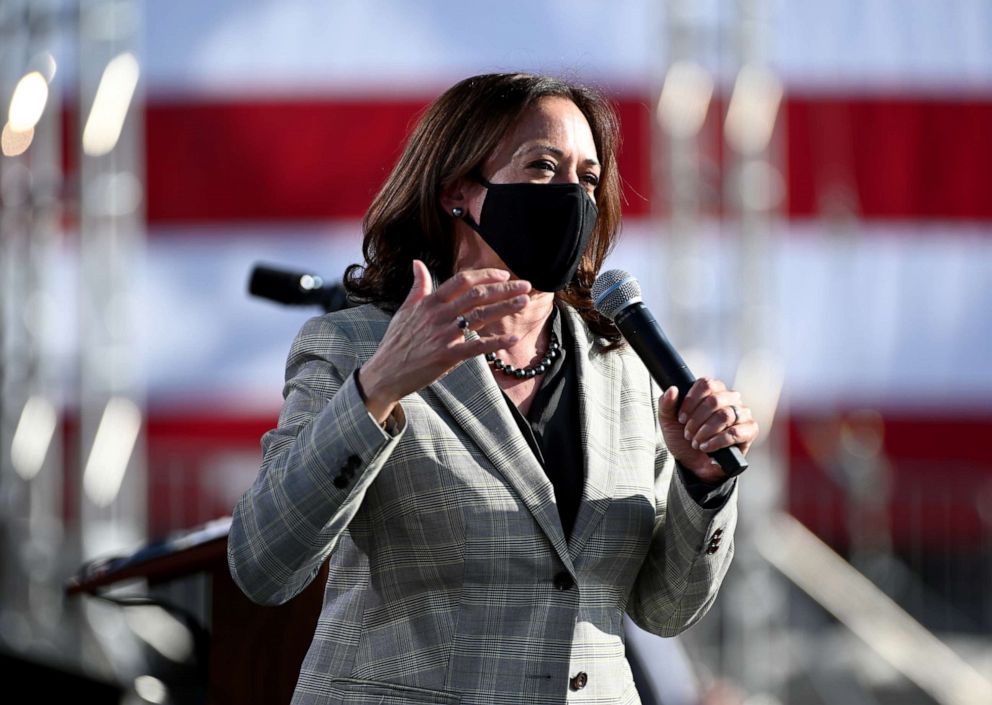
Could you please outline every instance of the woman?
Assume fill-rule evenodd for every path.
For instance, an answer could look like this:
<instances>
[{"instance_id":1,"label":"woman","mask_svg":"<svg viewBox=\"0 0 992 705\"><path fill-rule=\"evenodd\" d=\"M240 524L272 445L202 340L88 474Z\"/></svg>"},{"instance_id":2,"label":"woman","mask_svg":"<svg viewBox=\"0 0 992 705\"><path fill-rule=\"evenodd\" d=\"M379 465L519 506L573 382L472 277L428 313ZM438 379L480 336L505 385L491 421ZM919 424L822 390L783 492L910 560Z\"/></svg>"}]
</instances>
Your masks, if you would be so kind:
<instances>
[{"instance_id":1,"label":"woman","mask_svg":"<svg viewBox=\"0 0 992 705\"><path fill-rule=\"evenodd\" d=\"M649 632L673 636L705 614L731 561L736 487L703 452L738 443L745 452L758 433L748 409L720 381L699 381L679 405L675 388L662 394L613 327L591 305L589 289L620 228L616 119L604 100L586 89L536 75L502 74L468 78L447 91L426 112L365 219L364 266L348 269L349 292L368 304L307 322L289 352L284 406L278 427L264 436L262 472L235 509L229 544L230 572L249 598L276 605L298 594L330 559L323 609L295 691L294 703L562 703L572 695L596 704L638 702L624 654L622 623L624 611Z\"/></svg>"}]
</instances>

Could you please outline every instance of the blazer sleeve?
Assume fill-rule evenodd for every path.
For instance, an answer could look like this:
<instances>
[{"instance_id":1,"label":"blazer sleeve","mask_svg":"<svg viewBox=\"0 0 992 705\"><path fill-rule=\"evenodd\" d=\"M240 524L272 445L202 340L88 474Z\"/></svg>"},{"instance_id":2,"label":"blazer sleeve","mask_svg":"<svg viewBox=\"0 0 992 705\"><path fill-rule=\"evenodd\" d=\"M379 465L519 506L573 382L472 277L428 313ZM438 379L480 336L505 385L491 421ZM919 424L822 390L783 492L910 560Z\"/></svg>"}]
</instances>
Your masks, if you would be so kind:
<instances>
[{"instance_id":1,"label":"blazer sleeve","mask_svg":"<svg viewBox=\"0 0 992 705\"><path fill-rule=\"evenodd\" d=\"M729 497L719 508L705 509L692 498L675 469L676 465L661 436L660 427L656 422L655 486L656 514L652 538L646 558L635 581L627 607L628 613L636 624L647 631L662 636L673 636L687 629L704 616L716 598L721 583L731 563L734 551L733 536L737 520L737 492L736 481ZM657 420L657 391L652 382L653 409Z\"/></svg>"},{"instance_id":2,"label":"blazer sleeve","mask_svg":"<svg viewBox=\"0 0 992 705\"><path fill-rule=\"evenodd\" d=\"M265 434L262 440L263 459L259 475L234 509L228 543L228 565L234 581L251 600L260 604L282 604L298 594L310 583L359 508L366 491L401 438L406 425L399 404L393 416L400 428L395 436L385 432L366 409L353 377L359 365L352 343L327 316L308 320L292 345L287 361L284 403L277 428Z\"/></svg>"}]
</instances>

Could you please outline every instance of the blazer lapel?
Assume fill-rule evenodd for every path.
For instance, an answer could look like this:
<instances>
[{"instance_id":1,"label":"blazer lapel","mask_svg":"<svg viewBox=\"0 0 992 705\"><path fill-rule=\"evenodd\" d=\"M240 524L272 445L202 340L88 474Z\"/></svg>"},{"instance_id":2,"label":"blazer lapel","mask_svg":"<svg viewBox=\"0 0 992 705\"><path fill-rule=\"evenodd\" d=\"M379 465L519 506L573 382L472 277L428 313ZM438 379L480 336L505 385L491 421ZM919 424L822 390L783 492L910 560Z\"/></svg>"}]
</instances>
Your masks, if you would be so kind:
<instances>
[{"instance_id":1,"label":"blazer lapel","mask_svg":"<svg viewBox=\"0 0 992 705\"><path fill-rule=\"evenodd\" d=\"M481 355L462 363L442 378L429 386L459 425L474 441L519 495L546 534L565 565L571 570L572 566L556 506L553 488L543 469L520 432L492 375Z\"/></svg>"},{"instance_id":2,"label":"blazer lapel","mask_svg":"<svg viewBox=\"0 0 992 705\"><path fill-rule=\"evenodd\" d=\"M570 326L573 345L570 351L577 366L577 376L579 383L580 419L580 436L583 440L583 457L585 481L579 510L568 545L570 557L575 560L590 537L595 531L607 510L615 492L616 476L614 470L618 452L618 424L621 382L618 368L618 356L601 352L601 347L592 340L579 315L570 308L564 306L565 324Z\"/></svg>"}]
</instances>

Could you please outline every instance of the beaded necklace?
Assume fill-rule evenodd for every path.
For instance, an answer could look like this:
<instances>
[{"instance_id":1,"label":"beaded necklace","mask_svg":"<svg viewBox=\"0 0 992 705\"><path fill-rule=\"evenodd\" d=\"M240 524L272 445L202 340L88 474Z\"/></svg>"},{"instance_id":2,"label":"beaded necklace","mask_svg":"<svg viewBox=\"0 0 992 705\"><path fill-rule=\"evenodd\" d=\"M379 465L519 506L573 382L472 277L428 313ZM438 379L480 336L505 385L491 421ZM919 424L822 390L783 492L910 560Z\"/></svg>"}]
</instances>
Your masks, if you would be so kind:
<instances>
[{"instance_id":1,"label":"beaded necklace","mask_svg":"<svg viewBox=\"0 0 992 705\"><path fill-rule=\"evenodd\" d=\"M543 358L536 364L521 368L515 368L511 365L505 363L492 352L486 353L486 358L490 365L496 370L518 379L531 378L545 373L551 367L551 361L561 355L560 344L556 335L552 331L550 344Z\"/></svg>"}]
</instances>

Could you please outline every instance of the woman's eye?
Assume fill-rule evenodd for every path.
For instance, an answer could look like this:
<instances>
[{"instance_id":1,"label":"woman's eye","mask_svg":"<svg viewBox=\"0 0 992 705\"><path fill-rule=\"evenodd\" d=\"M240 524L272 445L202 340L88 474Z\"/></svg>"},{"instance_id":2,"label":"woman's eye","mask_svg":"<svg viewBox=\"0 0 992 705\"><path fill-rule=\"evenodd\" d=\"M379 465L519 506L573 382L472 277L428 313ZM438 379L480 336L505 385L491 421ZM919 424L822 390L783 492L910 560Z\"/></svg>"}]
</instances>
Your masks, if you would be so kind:
<instances>
[{"instance_id":1,"label":"woman's eye","mask_svg":"<svg viewBox=\"0 0 992 705\"><path fill-rule=\"evenodd\" d=\"M599 185L600 179L598 175L589 173L583 176L583 180L592 187L594 188Z\"/></svg>"},{"instance_id":2,"label":"woman's eye","mask_svg":"<svg viewBox=\"0 0 992 705\"><path fill-rule=\"evenodd\" d=\"M530 166L537 169L548 171L555 174L556 169L555 165L549 161L545 160L538 160L540 161L533 162Z\"/></svg>"}]
</instances>

